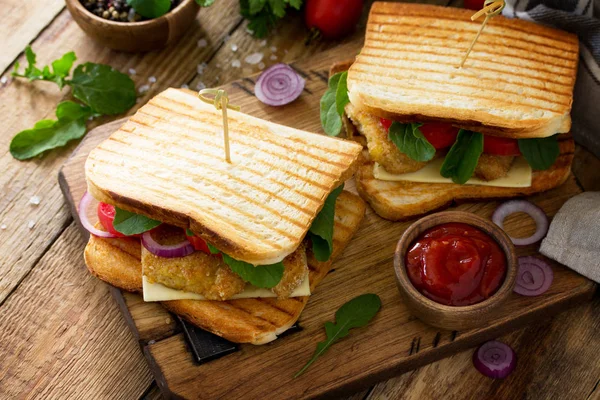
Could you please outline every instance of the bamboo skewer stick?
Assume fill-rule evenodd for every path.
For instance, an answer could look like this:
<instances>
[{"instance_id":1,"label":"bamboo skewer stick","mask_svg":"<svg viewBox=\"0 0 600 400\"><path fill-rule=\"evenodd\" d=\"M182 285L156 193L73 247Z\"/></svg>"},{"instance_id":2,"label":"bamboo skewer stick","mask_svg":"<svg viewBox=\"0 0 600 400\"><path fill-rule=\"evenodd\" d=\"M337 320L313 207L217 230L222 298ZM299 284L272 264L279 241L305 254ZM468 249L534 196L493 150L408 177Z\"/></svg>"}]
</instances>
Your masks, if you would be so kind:
<instances>
[{"instance_id":1,"label":"bamboo skewer stick","mask_svg":"<svg viewBox=\"0 0 600 400\"><path fill-rule=\"evenodd\" d=\"M231 163L230 149L229 138L227 108L237 111L241 110L239 106L229 104L229 100L226 91L219 89L201 89L198 96L203 102L214 105L216 109L222 111L223 121L223 134L225 158L227 163ZM207 95L214 95L214 98L205 97Z\"/></svg>"},{"instance_id":2,"label":"bamboo skewer stick","mask_svg":"<svg viewBox=\"0 0 600 400\"><path fill-rule=\"evenodd\" d=\"M484 4L484 8L475 13L471 18L472 22L473 21L477 20L480 16L485 14L485 18L480 28L464 56L460 64L459 68L463 67L469 55L484 29L488 22L491 18L500 14L505 6L505 0L486 0Z\"/></svg>"}]
</instances>

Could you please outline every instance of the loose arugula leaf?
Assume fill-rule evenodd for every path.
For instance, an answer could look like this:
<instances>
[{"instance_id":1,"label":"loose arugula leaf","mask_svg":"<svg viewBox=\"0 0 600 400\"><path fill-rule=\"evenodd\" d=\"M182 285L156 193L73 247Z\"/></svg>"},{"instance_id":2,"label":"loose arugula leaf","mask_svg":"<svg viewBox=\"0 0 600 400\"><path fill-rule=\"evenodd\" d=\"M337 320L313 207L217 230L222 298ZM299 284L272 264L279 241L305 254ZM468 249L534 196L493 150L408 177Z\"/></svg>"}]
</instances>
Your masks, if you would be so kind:
<instances>
[{"instance_id":1,"label":"loose arugula leaf","mask_svg":"<svg viewBox=\"0 0 600 400\"><path fill-rule=\"evenodd\" d=\"M422 133L419 128L423 124L418 124L414 123L404 124L394 121L390 126L388 134L391 141L397 146L400 151L416 161L424 162L429 161L435 156L435 146L431 145Z\"/></svg>"},{"instance_id":2,"label":"loose arugula leaf","mask_svg":"<svg viewBox=\"0 0 600 400\"><path fill-rule=\"evenodd\" d=\"M52 72L49 66L45 66L41 71L36 65L36 55L29 45L25 50L25 55L28 62L28 65L23 73L19 73L19 63L15 63L14 69L11 75L15 77L20 77L27 78L31 81L38 80L42 80L54 82L62 89L65 83L65 78L69 75L71 67L76 59L74 52L69 52L65 54L59 59L52 62Z\"/></svg>"},{"instance_id":3,"label":"loose arugula leaf","mask_svg":"<svg viewBox=\"0 0 600 400\"><path fill-rule=\"evenodd\" d=\"M461 129L458 134L456 141L447 154L440 170L441 175L447 178L451 178L453 182L460 184L464 184L472 177L478 162L480 156L483 151L483 135L480 133Z\"/></svg>"},{"instance_id":4,"label":"loose arugula leaf","mask_svg":"<svg viewBox=\"0 0 600 400\"><path fill-rule=\"evenodd\" d=\"M151 219L145 216L134 213L115 207L115 215L113 225L116 231L128 236L143 233L159 226L162 222Z\"/></svg>"},{"instance_id":5,"label":"loose arugula leaf","mask_svg":"<svg viewBox=\"0 0 600 400\"><path fill-rule=\"evenodd\" d=\"M207 7L211 6L214 2L216 0L196 0L196 3L200 5L202 7Z\"/></svg>"},{"instance_id":6,"label":"loose arugula leaf","mask_svg":"<svg viewBox=\"0 0 600 400\"><path fill-rule=\"evenodd\" d=\"M53 76L54 74L55 81L59 86L61 90L65 83L64 79L69 76L72 67L74 63L77 58L74 52L69 52L64 54L61 58L56 60L52 62Z\"/></svg>"},{"instance_id":7,"label":"loose arugula leaf","mask_svg":"<svg viewBox=\"0 0 600 400\"><path fill-rule=\"evenodd\" d=\"M333 237L335 208L335 204L340 193L342 192L344 185L342 185L333 190L327 198L322 209L313 221L308 233L312 243L312 249L316 259L320 261L328 261L333 251Z\"/></svg>"},{"instance_id":8,"label":"loose arugula leaf","mask_svg":"<svg viewBox=\"0 0 600 400\"><path fill-rule=\"evenodd\" d=\"M73 88L73 96L90 106L96 112L103 114L111 115L123 113L134 105L136 100L136 93L134 83L129 76L113 69L107 65L88 63L80 65L75 69L72 80L65 82Z\"/></svg>"},{"instance_id":9,"label":"loose arugula leaf","mask_svg":"<svg viewBox=\"0 0 600 400\"><path fill-rule=\"evenodd\" d=\"M329 321L325 323L326 340L318 343L315 352L310 360L305 364L303 368L294 375L295 379L307 370L318 357L325 353L333 343L349 334L349 330L353 328L365 327L377 313L381 307L381 299L375 294L363 294L349 301L340 307L335 315L335 324Z\"/></svg>"},{"instance_id":10,"label":"loose arugula leaf","mask_svg":"<svg viewBox=\"0 0 600 400\"><path fill-rule=\"evenodd\" d=\"M56 112L57 120L42 120L36 123L34 128L22 131L13 137L9 148L12 156L19 160L25 160L36 156L46 151L54 148L63 146L68 142L72 140L81 138L86 133L86 121L89 116L93 114L91 108L69 101L64 101L58 105Z\"/></svg>"},{"instance_id":11,"label":"loose arugula leaf","mask_svg":"<svg viewBox=\"0 0 600 400\"><path fill-rule=\"evenodd\" d=\"M349 101L347 91L347 72L340 72L330 77L327 90L320 101L320 114L322 126L326 134L330 136L338 136L342 128L342 117L344 112L344 108Z\"/></svg>"},{"instance_id":12,"label":"loose arugula leaf","mask_svg":"<svg viewBox=\"0 0 600 400\"><path fill-rule=\"evenodd\" d=\"M273 288L280 282L283 276L284 270L283 262L267 265L261 265L255 266L245 262L234 259L226 254L222 252L223 261L230 267L232 271L239 275L243 280L250 283L255 286L263 288Z\"/></svg>"},{"instance_id":13,"label":"loose arugula leaf","mask_svg":"<svg viewBox=\"0 0 600 400\"><path fill-rule=\"evenodd\" d=\"M127 4L134 8L136 12L144 17L149 18L157 18L165 14L170 10L171 4L171 0L127 0Z\"/></svg>"},{"instance_id":14,"label":"loose arugula leaf","mask_svg":"<svg viewBox=\"0 0 600 400\"><path fill-rule=\"evenodd\" d=\"M560 147L557 139L557 135L545 138L523 139L519 139L518 142L519 149L531 167L536 170L547 170L553 165L560 154Z\"/></svg>"}]
</instances>

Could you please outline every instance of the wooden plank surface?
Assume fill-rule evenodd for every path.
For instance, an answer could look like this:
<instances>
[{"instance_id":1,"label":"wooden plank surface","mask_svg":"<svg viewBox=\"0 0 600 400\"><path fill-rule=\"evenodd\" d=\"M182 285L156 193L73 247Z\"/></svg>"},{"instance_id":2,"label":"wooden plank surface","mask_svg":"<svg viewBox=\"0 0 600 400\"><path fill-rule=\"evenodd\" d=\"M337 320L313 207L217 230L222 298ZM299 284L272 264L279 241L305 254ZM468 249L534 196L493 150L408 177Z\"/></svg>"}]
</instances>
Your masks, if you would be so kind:
<instances>
[{"instance_id":1,"label":"wooden plank surface","mask_svg":"<svg viewBox=\"0 0 600 400\"><path fill-rule=\"evenodd\" d=\"M360 230L341 258L334 263L335 273L331 274L313 296L299 322L304 331L278 340L270 346L243 346L240 351L199 367L192 361L181 333L147 345L143 348L162 389L183 397L194 397L197 392L211 398L248 396L252 398L267 396L271 398L308 398L332 393L340 394L359 389L383 379L443 357L545 316L551 315L591 296L594 286L591 282L568 270L555 264L555 280L550 290L542 296L531 298L514 295L504 307L498 319L480 329L455 333L436 330L418 321L408 311L397 293L392 266L393 251L397 240L410 222L394 223L381 219L369 210ZM344 60L348 54L356 54L360 42L341 46L305 61L292 64L307 80L306 90L298 100L288 106L274 109L258 102L252 94L254 77L225 86L230 96L230 101L249 114L286 125L317 132L321 131L318 110L319 98L326 88L326 82L322 77L333 62ZM304 376L292 380L293 374L312 353L314 344L322 338L322 325L341 304L357 294L370 291L380 294L383 304L382 312L363 335L354 335L330 350L327 357L314 364ZM99 127L89 134L62 171L67 192L76 200L86 188L83 167L85 156L99 141L114 131L116 123L105 127ZM550 215L554 214L567 199L581 191L572 177L567 183L556 189L531 198ZM506 222L507 231L518 236L524 236L535 228L528 219L509 218ZM489 218L498 202L464 204L457 207ZM520 255L536 254L536 245L518 250ZM255 384L249 388L242 384L252 376ZM203 378L211 376L210 384Z\"/></svg>"},{"instance_id":2,"label":"wooden plank surface","mask_svg":"<svg viewBox=\"0 0 600 400\"><path fill-rule=\"evenodd\" d=\"M68 233L70 217L55 180L55 174L75 145L56 151L40 160L24 163L13 160L8 153L8 143L15 132L31 127L37 120L52 116L56 104L65 96L46 83L21 83L9 81L8 85L0 86L0 110L3 116L3 134L0 138L0 169L0 225L7 224L7 230L0 230L0 311L15 298L16 304L25 304L34 298L30 287L43 287L49 277L75 261L65 257L50 266L40 263L40 259L56 255L56 247L51 245ZM186 40L207 39L207 46L198 50L187 47L181 53L182 58L165 56L171 54L168 50L144 55L124 55L98 47L82 33L64 10L46 29L35 27L41 35L33 34L24 43L32 41L41 62L46 63L68 51L75 50L81 61L106 62L124 71L132 67L138 72L134 78L138 86L147 82L148 77L159 73L161 68L169 69L169 76L160 77L146 98L169 85L177 87L184 83L192 84L203 80L208 86L240 78L245 71L220 65L219 61L231 53L231 48L221 45L225 34L244 36L239 17L237 0L220 0L219 7L201 11L195 26ZM10 370L13 375L4 375L0 382L0 393L10 393L17 397L49 397L39 393L53 393L55 397L64 398L70 387L48 379L40 379L35 386L17 384L23 376L54 376L56 368L63 368L59 381L75 382L79 379L95 381L94 385L77 385L80 398L99 398L99 387L113 387L113 393L125 393L134 398L138 390L136 377L149 376L145 363L126 364L102 362L102 368L89 369L96 359L88 359L90 365L72 361L95 348L95 355L101 354L95 346L81 346L53 337L53 346L66 349L67 353L60 358L24 344L27 335L21 335L10 342L21 349L21 358L7 357L8 348L0 342L0 374ZM532 380L529 385L509 385L504 382L480 379L469 385L461 384L461 375L454 370L469 370L471 356L455 357L407 374L409 380L417 374L427 387L422 398L438 398L446 389L451 398L474 398L482 385L488 394L501 389L506 398L521 398L524 387L530 398L573 398L570 393L589 393L591 399L598 398L597 381L594 386L589 378L578 382L577 376L584 374L600 378L600 365L592 358L579 358L569 350L548 351L553 345L549 344L530 356L529 360L519 365L519 373L527 377L540 374L549 381L558 380L562 385L552 385L552 391L542 383ZM600 353L600 345L597 334L600 317L597 300L554 318L547 329L523 329L512 346L524 339L527 344L542 340L552 334L581 340L587 347L584 353L590 356ZM128 335L125 324L91 324L70 320L72 329L77 329L82 336L92 336L95 342L121 341L125 344L118 351L135 356L139 346ZM239 47L240 60L255 51L276 44L278 53L288 61L313 52L313 45L305 48L301 37L287 37L282 30L270 37L264 47L260 41L249 40L249 48ZM600 161L579 147L573 169L584 187L600 190L597 172ZM399 386L399 390L393 390L400 382L393 382L376 392L376 398L395 398L400 392L404 398L415 398L413 386ZM21 328L37 329L39 337L50 336L43 314L30 314L23 317ZM33 26L13 11L5 13L3 27ZM84 300L87 292L76 291L63 302L75 304ZM38 207L29 205L29 198L38 192L43 200ZM302 27L301 16L292 16L283 23ZM40 9L39 2L6 0L26 9L25 4L33 4ZM196 74L196 65L207 61L208 67L203 75ZM13 320L2 318L0 327L3 331L10 328ZM65 246L75 246L81 255L83 243L70 240ZM44 292L37 304L43 304L52 298L52 294ZM106 290L102 303L113 305L113 300ZM29 230L26 225L31 218L37 222L34 229ZM336 42L328 42L318 50L334 47ZM49 270L44 274L35 273L42 265ZM44 19L51 14L44 1ZM21 291L19 285L26 285L29 291ZM92 281L87 287L102 284ZM585 161L577 164L582 153ZM303 32L296 27L290 32ZM34 24L43 20L32 18Z\"/></svg>"}]
</instances>

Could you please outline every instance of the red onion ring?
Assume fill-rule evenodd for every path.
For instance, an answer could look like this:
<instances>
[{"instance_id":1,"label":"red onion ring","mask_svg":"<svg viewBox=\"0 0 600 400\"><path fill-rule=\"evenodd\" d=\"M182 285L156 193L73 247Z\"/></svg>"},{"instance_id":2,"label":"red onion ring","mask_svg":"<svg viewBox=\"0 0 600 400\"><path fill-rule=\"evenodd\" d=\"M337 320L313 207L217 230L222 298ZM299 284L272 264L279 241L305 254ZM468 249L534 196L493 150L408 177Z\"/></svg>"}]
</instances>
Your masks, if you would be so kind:
<instances>
[{"instance_id":1,"label":"red onion ring","mask_svg":"<svg viewBox=\"0 0 600 400\"><path fill-rule=\"evenodd\" d=\"M184 257L194 252L195 250L192 244L186 239L179 243L172 245L161 245L152 238L150 230L142 234L141 241L142 245L150 252L158 257L169 258L173 258Z\"/></svg>"},{"instance_id":2,"label":"red onion ring","mask_svg":"<svg viewBox=\"0 0 600 400\"><path fill-rule=\"evenodd\" d=\"M538 258L531 256L521 257L518 259L519 263L516 282L514 289L514 292L526 296L537 296L547 291L551 285L553 280L553 272L551 267L544 261Z\"/></svg>"},{"instance_id":3,"label":"red onion ring","mask_svg":"<svg viewBox=\"0 0 600 400\"><path fill-rule=\"evenodd\" d=\"M288 64L279 63L270 67L261 74L258 79L255 86L255 95L260 101L268 105L275 106L279 106L287 104L299 97L303 90L305 85L305 80L292 68Z\"/></svg>"},{"instance_id":4,"label":"red onion ring","mask_svg":"<svg viewBox=\"0 0 600 400\"><path fill-rule=\"evenodd\" d=\"M105 238L116 238L117 236L109 232L100 230L95 227L90 221L87 212L93 198L90 194L86 191L80 201L78 213L80 221L84 228L91 234L98 237Z\"/></svg>"},{"instance_id":5,"label":"red onion ring","mask_svg":"<svg viewBox=\"0 0 600 400\"><path fill-rule=\"evenodd\" d=\"M516 368L516 355L513 349L504 343L494 340L483 344L473 353L473 363L476 369L485 376L496 379L501 379L506 377Z\"/></svg>"},{"instance_id":6,"label":"red onion ring","mask_svg":"<svg viewBox=\"0 0 600 400\"><path fill-rule=\"evenodd\" d=\"M548 217L540 207L526 200L511 200L500 205L494 212L492 216L492 221L501 228L504 229L503 222L506 217L514 213L521 212L525 213L532 217L536 224L536 232L528 238L518 238L510 237L513 243L517 246L523 246L535 243L541 240L547 233L549 226Z\"/></svg>"}]
</instances>

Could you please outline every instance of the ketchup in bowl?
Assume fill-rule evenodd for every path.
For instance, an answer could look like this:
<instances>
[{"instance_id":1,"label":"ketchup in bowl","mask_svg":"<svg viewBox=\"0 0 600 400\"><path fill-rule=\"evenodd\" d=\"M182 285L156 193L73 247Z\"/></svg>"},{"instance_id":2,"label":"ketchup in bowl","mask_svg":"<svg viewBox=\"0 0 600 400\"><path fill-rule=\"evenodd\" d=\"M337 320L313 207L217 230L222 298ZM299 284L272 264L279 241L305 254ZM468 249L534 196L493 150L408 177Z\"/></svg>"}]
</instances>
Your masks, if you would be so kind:
<instances>
[{"instance_id":1,"label":"ketchup in bowl","mask_svg":"<svg viewBox=\"0 0 600 400\"><path fill-rule=\"evenodd\" d=\"M492 296L501 286L505 278L507 270L507 261L504 252L493 238L479 229L465 223L445 223L426 230L409 246L405 261L408 276L410 281L418 291L430 299L444 305L455 306L464 306L478 303Z\"/></svg>"}]
</instances>

